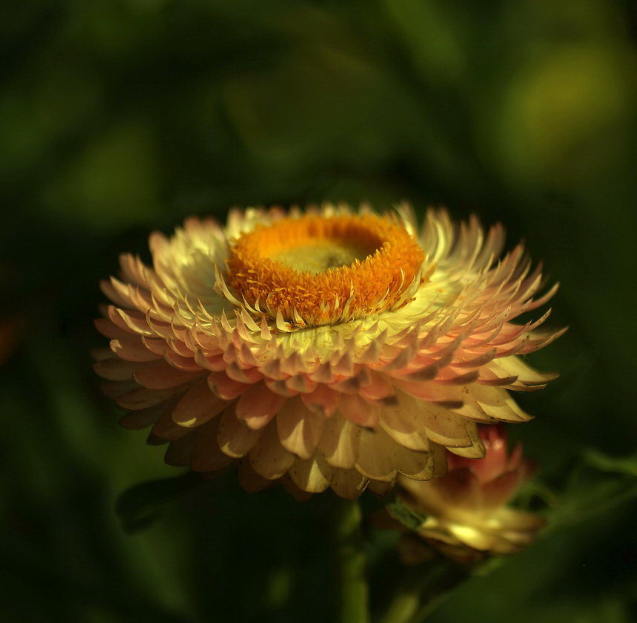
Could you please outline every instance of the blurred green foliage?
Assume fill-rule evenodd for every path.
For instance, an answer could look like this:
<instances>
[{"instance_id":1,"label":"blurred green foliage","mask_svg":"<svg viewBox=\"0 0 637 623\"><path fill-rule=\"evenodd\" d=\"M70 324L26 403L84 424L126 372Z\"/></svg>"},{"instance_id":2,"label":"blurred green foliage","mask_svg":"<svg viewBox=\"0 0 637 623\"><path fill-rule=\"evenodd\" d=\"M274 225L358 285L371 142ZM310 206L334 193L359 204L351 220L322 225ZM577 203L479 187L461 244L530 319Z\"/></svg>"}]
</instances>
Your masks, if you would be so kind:
<instances>
[{"instance_id":1,"label":"blurred green foliage","mask_svg":"<svg viewBox=\"0 0 637 623\"><path fill-rule=\"evenodd\" d=\"M512 431L541 466L538 491L549 491L551 526L542 542L465 585L430 618L434 621L625 623L634 620L637 594L635 364L637 145L637 10L626 0L497 0L488 4L434 0L260 1L201 0L9 0L0 5L0 184L4 198L0 259L5 270L0 301L2 315L26 317L21 348L0 372L2 536L0 620L9 622L328 621L333 618L333 553L326 552L329 494L300 505L279 490L248 497L230 477L199 486L162 463L160 450L144 445L144 434L118 429L115 408L100 395L88 352L102 343L90 325L101 299L96 282L116 270L117 253L127 250L143 253L150 229L169 230L190 213L224 215L230 205L369 200L382 208L407 197L421 213L427 204L447 204L457 218L474 211L487 223L504 221L513 242L524 237L534 258L543 258L552 280L562 281L552 323L572 327L567 335L532 359L538 367L562 372L546 391L519 398L538 419ZM383 593L397 569L391 534L368 534L373 597ZM150 480L121 500L117 517L115 500L124 490Z\"/></svg>"}]
</instances>

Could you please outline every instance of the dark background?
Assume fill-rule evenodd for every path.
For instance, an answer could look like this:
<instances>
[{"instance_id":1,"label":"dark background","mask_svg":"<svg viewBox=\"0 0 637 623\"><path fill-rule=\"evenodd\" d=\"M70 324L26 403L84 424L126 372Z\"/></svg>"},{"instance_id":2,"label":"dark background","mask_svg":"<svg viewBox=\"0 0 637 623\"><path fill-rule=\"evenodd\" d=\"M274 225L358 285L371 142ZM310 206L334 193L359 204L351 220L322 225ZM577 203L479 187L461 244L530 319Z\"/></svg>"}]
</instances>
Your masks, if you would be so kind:
<instances>
[{"instance_id":1,"label":"dark background","mask_svg":"<svg viewBox=\"0 0 637 623\"><path fill-rule=\"evenodd\" d=\"M538 419L511 430L541 467L537 482L520 501L544 510L552 523L540 543L465 585L430 618L434 621L621 623L636 620L637 576L637 493L635 334L637 95L637 12L633 3L607 0L503 0L490 2L427 0L306 1L252 0L9 0L0 6L0 185L2 200L0 309L4 318L22 318L19 347L0 371L1 622L330 621L333 617L334 576L326 532L330 493L301 505L279 490L247 496L230 477L200 487L162 463L162 450L144 445L145 433L120 430L115 406L101 396L91 368L90 349L104 344L90 324L101 301L97 281L116 271L119 251L146 253L146 237L153 228L168 232L190 213L224 215L230 206L369 200L382 209L408 198L421 214L428 204L446 204L457 219L475 211L487 225L502 220L513 244L523 237L531 253L563 287L553 301L552 326L571 325L567 335L530 359L537 367L562 373L545 391L521 396L520 403ZM368 530L374 601L381 599L396 568L392 535ZM123 490L152 480L119 499Z\"/></svg>"}]
</instances>

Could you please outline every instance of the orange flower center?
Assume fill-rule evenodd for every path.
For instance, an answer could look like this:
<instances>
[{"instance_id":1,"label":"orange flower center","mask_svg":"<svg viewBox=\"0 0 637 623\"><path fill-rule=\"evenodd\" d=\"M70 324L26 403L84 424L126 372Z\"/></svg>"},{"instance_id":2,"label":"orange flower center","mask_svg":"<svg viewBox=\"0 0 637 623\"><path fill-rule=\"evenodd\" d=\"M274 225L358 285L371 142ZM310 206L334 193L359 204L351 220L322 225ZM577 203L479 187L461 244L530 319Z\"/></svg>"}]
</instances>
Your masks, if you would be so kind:
<instances>
[{"instance_id":1,"label":"orange flower center","mask_svg":"<svg viewBox=\"0 0 637 623\"><path fill-rule=\"evenodd\" d=\"M279 311L284 319L298 326L330 324L378 312L409 301L400 298L417 276L424 259L424 252L397 218L372 215L323 216L308 214L300 217L283 219L268 226L259 226L252 231L241 235L231 244L227 277L228 283L251 307L275 317Z\"/></svg>"}]
</instances>

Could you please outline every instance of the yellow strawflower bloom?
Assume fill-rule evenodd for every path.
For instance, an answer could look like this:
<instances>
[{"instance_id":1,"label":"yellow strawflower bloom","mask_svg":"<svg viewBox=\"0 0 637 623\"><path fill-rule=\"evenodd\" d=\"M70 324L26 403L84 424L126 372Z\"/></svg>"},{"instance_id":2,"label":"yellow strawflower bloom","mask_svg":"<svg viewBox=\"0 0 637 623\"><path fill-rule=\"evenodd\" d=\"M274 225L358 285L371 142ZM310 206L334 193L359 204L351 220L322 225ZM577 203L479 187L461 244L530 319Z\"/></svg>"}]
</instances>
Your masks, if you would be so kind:
<instances>
[{"instance_id":1,"label":"yellow strawflower bloom","mask_svg":"<svg viewBox=\"0 0 637 623\"><path fill-rule=\"evenodd\" d=\"M485 450L477 430L477 422L528 420L507 392L540 388L553 376L537 373L518 357L543 347L560 334L537 330L548 315L522 325L511 324L515 316L543 305L555 288L533 301L542 281L539 269L532 271L520 245L501 259L505 233L499 224L485 233L475 217L456 226L445 210L430 210L420 231L408 205L381 216L364 207L326 205L306 210L254 209L232 211L225 227L211 219L190 218L170 239L159 233L151 234L152 268L128 253L121 257L121 277L101 284L111 303L96 326L111 342L96 365L97 373L113 382L106 388L129 413L121 421L126 428L151 427L151 442L169 442L166 461L202 472L215 472L236 463L242 485L253 492L278 479L297 496L333 489L340 496L353 499L369 486L380 493L390 489L399 474L422 481L446 471L446 449L463 457L482 457Z\"/></svg>"}]
</instances>

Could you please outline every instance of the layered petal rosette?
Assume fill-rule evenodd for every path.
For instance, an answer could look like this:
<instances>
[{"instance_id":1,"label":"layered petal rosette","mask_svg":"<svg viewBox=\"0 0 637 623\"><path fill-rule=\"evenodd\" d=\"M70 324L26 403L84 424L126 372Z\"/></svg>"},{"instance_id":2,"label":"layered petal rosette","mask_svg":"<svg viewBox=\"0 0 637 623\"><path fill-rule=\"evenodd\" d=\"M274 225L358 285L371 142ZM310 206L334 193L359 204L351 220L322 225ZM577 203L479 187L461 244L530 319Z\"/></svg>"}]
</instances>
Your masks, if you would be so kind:
<instances>
[{"instance_id":1,"label":"layered petal rosette","mask_svg":"<svg viewBox=\"0 0 637 623\"><path fill-rule=\"evenodd\" d=\"M420 231L408 205L382 215L363 207L325 205L307 210L255 209L231 211L225 228L212 219L191 218L169 238L157 232L151 235L152 268L128 253L121 256L121 276L101 284L111 303L96 326L111 342L94 367L109 382L106 389L128 413L121 422L127 428L151 427L150 442L167 443L166 462L212 473L236 463L242 485L252 492L280 479L292 492L310 494L331 487L340 497L355 498L368 485L377 492L389 490L399 475L422 481L445 473L446 449L459 456L473 458L485 455L476 423L497 421L520 422L529 419L508 393L542 388L552 376L535 372L520 357L553 341L561 332L539 330L549 313L534 321L513 325L513 319L544 304L556 288L534 299L543 283L539 268L533 270L520 245L503 257L504 231L498 224L485 233L475 217L456 225L445 210L430 210Z\"/></svg>"},{"instance_id":2,"label":"layered petal rosette","mask_svg":"<svg viewBox=\"0 0 637 623\"><path fill-rule=\"evenodd\" d=\"M417 482L407 479L400 479L399 495L413 511L427 517L414 533L408 533L400 542L404 562L415 562L429 555L421 545L423 541L450 558L464 562L479 560L487 555L511 554L532 543L538 530L545 524L544 518L532 513L512 508L507 505L519 488L534 472L533 466L522 458L522 447L518 444L509 454L506 433L502 425L479 427L486 451L484 459L468 459L450 454L448 472L444 477L425 482Z\"/></svg>"}]
</instances>

